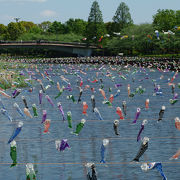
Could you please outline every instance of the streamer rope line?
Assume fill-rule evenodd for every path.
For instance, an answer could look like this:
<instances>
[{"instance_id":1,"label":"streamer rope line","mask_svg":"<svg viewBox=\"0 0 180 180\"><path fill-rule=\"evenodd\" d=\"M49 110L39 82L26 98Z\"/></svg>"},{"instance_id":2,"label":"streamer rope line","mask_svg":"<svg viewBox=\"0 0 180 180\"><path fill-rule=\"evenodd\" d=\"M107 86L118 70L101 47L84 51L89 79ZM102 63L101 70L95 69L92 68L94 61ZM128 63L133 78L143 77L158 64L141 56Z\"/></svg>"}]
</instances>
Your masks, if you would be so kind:
<instances>
[{"instance_id":1,"label":"streamer rope line","mask_svg":"<svg viewBox=\"0 0 180 180\"><path fill-rule=\"evenodd\" d=\"M70 141L83 141L98 140L103 140L105 137L99 138L91 137L87 138L71 138ZM41 138L34 139L36 138L30 139L16 139L17 143L19 141L33 141L31 142L38 141L54 141L58 139L61 139L57 137L56 139L39 139ZM138 138L134 137L106 137L106 138L110 140L134 140ZM148 137L151 139L180 139L180 136L172 137L162 137L156 136L158 137ZM8 140L9 139L5 140L7 139L1 139L0 142L7 142Z\"/></svg>"},{"instance_id":2,"label":"streamer rope line","mask_svg":"<svg viewBox=\"0 0 180 180\"><path fill-rule=\"evenodd\" d=\"M86 119L87 122L111 122L113 123L115 119L109 120L88 120ZM19 120L15 120L15 121L5 123L1 122L1 125L5 125L16 124L20 121ZM25 122L26 125L32 125L36 124L37 126L37 124L41 125L41 121L37 122ZM52 120L51 123L61 123L66 123L66 121L64 122L63 121L62 119L56 120L50 119ZM116 118L117 119L122 122L128 122L128 123L132 121L133 120L135 119L131 118L133 119L126 119L124 120ZM142 119L138 119L138 121L144 121L142 120L147 119L149 121L157 121L158 118L157 116L157 119L148 119L146 118ZM171 118L168 118L169 120L167 121L174 121L174 119L175 117ZM77 122L81 120L82 119L74 120L73 118L73 122ZM163 118L166 119L167 119L167 118Z\"/></svg>"},{"instance_id":3,"label":"streamer rope line","mask_svg":"<svg viewBox=\"0 0 180 180\"><path fill-rule=\"evenodd\" d=\"M78 162L78 163L69 162L66 162L62 163L33 163L31 164L38 165L86 165L86 163L82 163ZM99 163L94 163L97 165L119 165L128 164L132 165L136 164L138 163L131 162L106 162L105 164ZM163 164L180 164L180 161L174 162L175 161L170 162L172 161L166 161L164 162L160 162ZM0 165L10 165L13 163L5 162L0 162ZM21 162L16 164L21 165L25 165L30 162L24 163L26 162ZM137 164L141 164L149 162L150 161L145 161L147 162L137 162L139 163Z\"/></svg>"}]
</instances>

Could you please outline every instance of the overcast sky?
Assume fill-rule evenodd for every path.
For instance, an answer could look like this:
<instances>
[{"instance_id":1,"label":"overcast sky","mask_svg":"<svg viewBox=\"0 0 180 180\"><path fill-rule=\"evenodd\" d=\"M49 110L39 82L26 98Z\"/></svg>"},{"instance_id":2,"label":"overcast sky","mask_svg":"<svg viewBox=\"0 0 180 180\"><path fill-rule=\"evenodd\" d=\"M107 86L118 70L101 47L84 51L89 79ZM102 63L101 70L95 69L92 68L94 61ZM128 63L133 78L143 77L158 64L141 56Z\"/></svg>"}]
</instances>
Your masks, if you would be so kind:
<instances>
[{"instance_id":1,"label":"overcast sky","mask_svg":"<svg viewBox=\"0 0 180 180\"><path fill-rule=\"evenodd\" d=\"M12 19L17 17L25 21L32 21L36 23L40 23L47 20L52 21L59 21L64 23L66 21L70 18L80 18L86 20L88 19L89 14L91 6L94 0L0 0L0 23L7 25L9 22L15 21ZM146 22L151 23L152 21L152 16L156 13L158 9L167 9L180 10L180 0L123 0L129 6L131 15L133 20L135 24L146 23ZM112 17L113 17L115 13L117 8L122 1L118 0L97 0L100 6L100 10L102 11L103 17L104 22L112 21Z\"/></svg>"}]
</instances>

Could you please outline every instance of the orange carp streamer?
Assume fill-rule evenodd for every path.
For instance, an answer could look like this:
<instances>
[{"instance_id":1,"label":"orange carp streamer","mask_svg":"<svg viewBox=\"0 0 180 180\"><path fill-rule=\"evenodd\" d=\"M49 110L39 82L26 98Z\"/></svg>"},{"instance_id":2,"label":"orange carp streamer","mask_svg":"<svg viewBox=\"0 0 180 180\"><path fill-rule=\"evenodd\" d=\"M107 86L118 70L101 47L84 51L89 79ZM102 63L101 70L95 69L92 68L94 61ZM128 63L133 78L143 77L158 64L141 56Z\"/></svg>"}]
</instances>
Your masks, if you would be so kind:
<instances>
[{"instance_id":1,"label":"orange carp streamer","mask_svg":"<svg viewBox=\"0 0 180 180\"><path fill-rule=\"evenodd\" d=\"M174 80L178 74L178 71L176 71L176 72L173 77L172 77L170 82L169 85L171 85L171 84Z\"/></svg>"},{"instance_id":2,"label":"orange carp streamer","mask_svg":"<svg viewBox=\"0 0 180 180\"><path fill-rule=\"evenodd\" d=\"M103 89L99 89L99 90L101 94L104 98L105 99L107 99L105 95L105 93Z\"/></svg>"},{"instance_id":3,"label":"orange carp streamer","mask_svg":"<svg viewBox=\"0 0 180 180\"><path fill-rule=\"evenodd\" d=\"M130 84L129 83L127 88L128 90L128 98L130 95Z\"/></svg>"},{"instance_id":4,"label":"orange carp streamer","mask_svg":"<svg viewBox=\"0 0 180 180\"><path fill-rule=\"evenodd\" d=\"M112 105L112 103L114 99L114 97L112 93L109 98L109 101Z\"/></svg>"},{"instance_id":5,"label":"orange carp streamer","mask_svg":"<svg viewBox=\"0 0 180 180\"><path fill-rule=\"evenodd\" d=\"M51 120L47 119L46 118L44 125L44 133L49 133L49 129Z\"/></svg>"},{"instance_id":6,"label":"orange carp streamer","mask_svg":"<svg viewBox=\"0 0 180 180\"><path fill-rule=\"evenodd\" d=\"M145 104L145 108L148 109L149 109L149 99L146 99Z\"/></svg>"},{"instance_id":7,"label":"orange carp streamer","mask_svg":"<svg viewBox=\"0 0 180 180\"><path fill-rule=\"evenodd\" d=\"M86 102L83 102L83 114L87 115L87 112L88 106Z\"/></svg>"},{"instance_id":8,"label":"orange carp streamer","mask_svg":"<svg viewBox=\"0 0 180 180\"><path fill-rule=\"evenodd\" d=\"M57 83L57 88L60 92L61 90L60 85L58 81Z\"/></svg>"},{"instance_id":9,"label":"orange carp streamer","mask_svg":"<svg viewBox=\"0 0 180 180\"><path fill-rule=\"evenodd\" d=\"M170 160L174 159L178 159L178 158L180 155L180 149L176 152L177 153L173 155L170 159Z\"/></svg>"},{"instance_id":10,"label":"orange carp streamer","mask_svg":"<svg viewBox=\"0 0 180 180\"><path fill-rule=\"evenodd\" d=\"M24 108L24 114L27 114L25 115L31 118L33 118L30 112L27 108Z\"/></svg>"},{"instance_id":11,"label":"orange carp streamer","mask_svg":"<svg viewBox=\"0 0 180 180\"><path fill-rule=\"evenodd\" d=\"M117 107L116 110L116 112L119 116L121 120L125 120L124 119L122 111L120 107Z\"/></svg>"},{"instance_id":12,"label":"orange carp streamer","mask_svg":"<svg viewBox=\"0 0 180 180\"><path fill-rule=\"evenodd\" d=\"M180 130L180 121L179 117L176 117L175 120L175 125L176 129Z\"/></svg>"}]
</instances>

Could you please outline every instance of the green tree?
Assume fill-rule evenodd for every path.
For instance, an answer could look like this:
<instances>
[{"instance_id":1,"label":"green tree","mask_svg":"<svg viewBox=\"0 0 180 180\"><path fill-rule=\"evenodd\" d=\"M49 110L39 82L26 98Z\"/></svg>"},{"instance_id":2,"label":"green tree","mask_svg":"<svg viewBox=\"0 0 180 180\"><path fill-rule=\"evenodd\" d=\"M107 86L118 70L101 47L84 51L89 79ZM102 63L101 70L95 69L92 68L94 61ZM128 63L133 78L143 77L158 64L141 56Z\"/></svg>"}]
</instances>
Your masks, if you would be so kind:
<instances>
[{"instance_id":1,"label":"green tree","mask_svg":"<svg viewBox=\"0 0 180 180\"><path fill-rule=\"evenodd\" d=\"M176 12L176 25L180 26L180 10L179 10L177 11Z\"/></svg>"},{"instance_id":2,"label":"green tree","mask_svg":"<svg viewBox=\"0 0 180 180\"><path fill-rule=\"evenodd\" d=\"M88 18L88 22L91 22L102 23L103 21L102 13L100 9L99 5L97 1L94 1L92 5L90 13Z\"/></svg>"},{"instance_id":3,"label":"green tree","mask_svg":"<svg viewBox=\"0 0 180 180\"><path fill-rule=\"evenodd\" d=\"M111 53L116 55L120 52L122 52L126 54L141 54L139 53L146 54L151 54L153 50L154 46L154 40L158 39L155 36L154 30L152 24L141 24L139 25L131 25L125 28L121 31L121 35L123 36L125 35L129 37L127 38L125 38L115 37L109 40L106 47ZM151 34L152 38L153 39L150 39L146 36Z\"/></svg>"},{"instance_id":4,"label":"green tree","mask_svg":"<svg viewBox=\"0 0 180 180\"><path fill-rule=\"evenodd\" d=\"M8 24L7 29L6 39L14 40L18 39L19 36L25 32L25 30L23 26L19 23L16 23L12 22Z\"/></svg>"},{"instance_id":5,"label":"green tree","mask_svg":"<svg viewBox=\"0 0 180 180\"><path fill-rule=\"evenodd\" d=\"M62 23L61 25L61 22L54 21L50 26L48 30L48 32L56 34L60 34L64 33L64 27Z\"/></svg>"},{"instance_id":6,"label":"green tree","mask_svg":"<svg viewBox=\"0 0 180 180\"><path fill-rule=\"evenodd\" d=\"M113 32L117 32L116 31L115 23L113 22L109 22L105 23L106 30L108 34L113 35Z\"/></svg>"},{"instance_id":7,"label":"green tree","mask_svg":"<svg viewBox=\"0 0 180 180\"><path fill-rule=\"evenodd\" d=\"M7 27L5 25L1 24L0 25L0 35L5 34L7 31Z\"/></svg>"},{"instance_id":8,"label":"green tree","mask_svg":"<svg viewBox=\"0 0 180 180\"><path fill-rule=\"evenodd\" d=\"M36 25L37 26L33 26L30 30L29 33L41 34L43 31L40 27Z\"/></svg>"},{"instance_id":9,"label":"green tree","mask_svg":"<svg viewBox=\"0 0 180 180\"><path fill-rule=\"evenodd\" d=\"M93 42L97 43L100 37L104 34L105 34L106 31L102 16L102 11L101 13L99 5L97 1L94 1L92 5L88 19L88 23L86 27L86 33L87 39L89 42Z\"/></svg>"},{"instance_id":10,"label":"green tree","mask_svg":"<svg viewBox=\"0 0 180 180\"><path fill-rule=\"evenodd\" d=\"M45 21L43 22L38 25L42 30L43 32L47 32L50 27L52 24L50 21Z\"/></svg>"},{"instance_id":11,"label":"green tree","mask_svg":"<svg viewBox=\"0 0 180 180\"><path fill-rule=\"evenodd\" d=\"M76 19L70 18L65 24L66 33L71 33L78 34L82 35L85 34L85 33L87 22L81 19Z\"/></svg>"},{"instance_id":12,"label":"green tree","mask_svg":"<svg viewBox=\"0 0 180 180\"><path fill-rule=\"evenodd\" d=\"M175 53L180 53L180 35L179 37L175 37L174 45Z\"/></svg>"},{"instance_id":13,"label":"green tree","mask_svg":"<svg viewBox=\"0 0 180 180\"><path fill-rule=\"evenodd\" d=\"M176 12L174 10L164 9L166 10L162 9L162 10L159 9L155 15L153 17L153 24L154 28L160 31L164 30L165 31L172 30L174 27L175 26L177 25Z\"/></svg>"},{"instance_id":14,"label":"green tree","mask_svg":"<svg viewBox=\"0 0 180 180\"><path fill-rule=\"evenodd\" d=\"M115 26L116 32L122 31L120 30L127 26L133 23L133 21L131 17L131 15L129 11L129 7L123 2L121 2L117 9L115 14L113 18L113 22L115 23Z\"/></svg>"},{"instance_id":15,"label":"green tree","mask_svg":"<svg viewBox=\"0 0 180 180\"><path fill-rule=\"evenodd\" d=\"M36 26L38 26L32 22L24 21L20 21L19 24L23 26L25 31L25 32L29 32L30 30Z\"/></svg>"},{"instance_id":16,"label":"green tree","mask_svg":"<svg viewBox=\"0 0 180 180\"><path fill-rule=\"evenodd\" d=\"M7 31L7 27L5 25L1 24L0 25L0 40L5 39L5 38Z\"/></svg>"},{"instance_id":17,"label":"green tree","mask_svg":"<svg viewBox=\"0 0 180 180\"><path fill-rule=\"evenodd\" d=\"M21 22L17 22L18 27L20 34L22 34L26 32L26 29Z\"/></svg>"}]
</instances>

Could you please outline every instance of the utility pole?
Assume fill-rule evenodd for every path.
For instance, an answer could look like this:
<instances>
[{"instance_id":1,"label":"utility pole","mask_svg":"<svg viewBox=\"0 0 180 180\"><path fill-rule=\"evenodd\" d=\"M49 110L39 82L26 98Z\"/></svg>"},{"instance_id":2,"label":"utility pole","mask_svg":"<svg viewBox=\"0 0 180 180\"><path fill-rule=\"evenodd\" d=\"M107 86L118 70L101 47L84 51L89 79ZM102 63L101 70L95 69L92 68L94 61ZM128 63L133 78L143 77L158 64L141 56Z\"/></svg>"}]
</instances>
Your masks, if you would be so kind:
<instances>
[{"instance_id":1,"label":"utility pole","mask_svg":"<svg viewBox=\"0 0 180 180\"><path fill-rule=\"evenodd\" d=\"M21 18L13 18L16 22L17 23L20 19Z\"/></svg>"}]
</instances>

